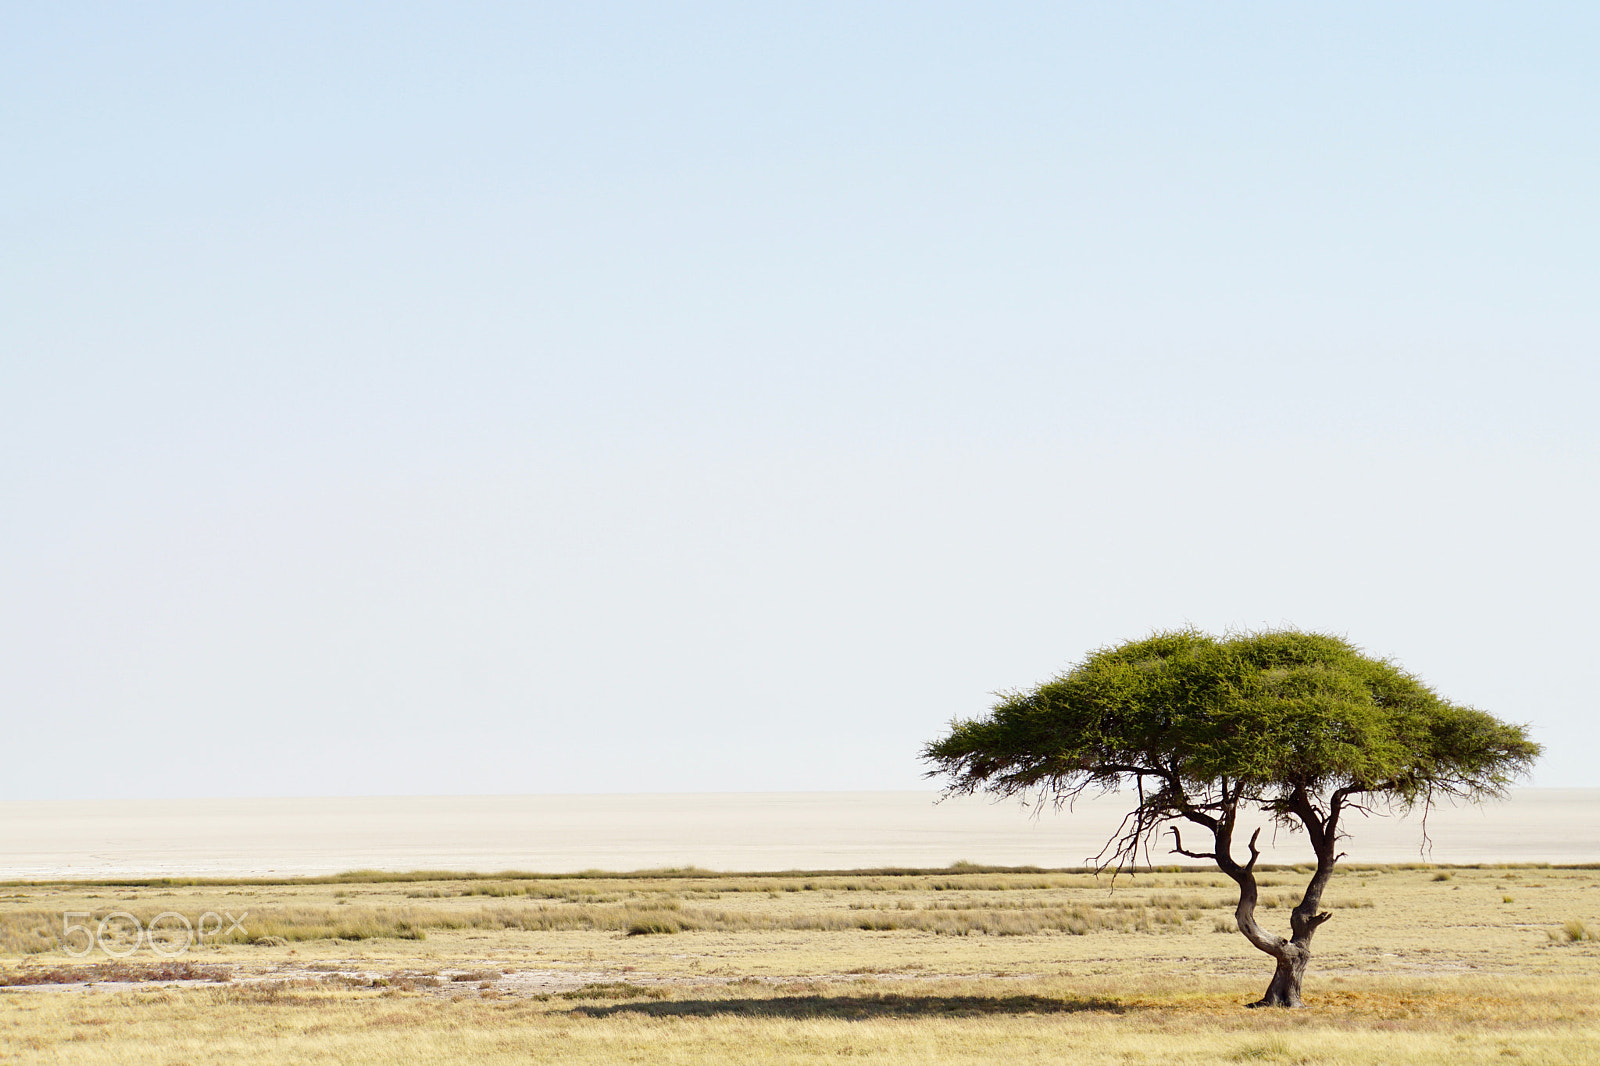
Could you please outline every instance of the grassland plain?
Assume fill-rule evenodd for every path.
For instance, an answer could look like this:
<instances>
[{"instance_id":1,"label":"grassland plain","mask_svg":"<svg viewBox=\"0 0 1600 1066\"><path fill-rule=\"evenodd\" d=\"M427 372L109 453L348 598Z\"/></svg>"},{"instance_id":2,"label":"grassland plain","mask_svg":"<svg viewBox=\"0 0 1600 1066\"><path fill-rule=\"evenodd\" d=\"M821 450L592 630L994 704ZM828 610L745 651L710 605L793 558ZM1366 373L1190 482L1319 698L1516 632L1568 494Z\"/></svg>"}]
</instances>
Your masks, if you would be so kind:
<instances>
[{"instance_id":1,"label":"grassland plain","mask_svg":"<svg viewBox=\"0 0 1600 1066\"><path fill-rule=\"evenodd\" d=\"M1066 1062L1239 1063L1600 1063L1600 868L1355 866L1338 873L1326 900L1337 916L1319 934L1303 1011L1245 1010L1270 977L1270 963L1232 930L1233 887L1218 874L1177 868L1109 879L1080 871L992 870L959 864L946 870L731 875L692 870L562 876L358 873L304 880L13 883L0 887L0 1056L10 1061L80 1063L560 1062L836 1062L840 1057L888 1063ZM136 944L126 917L106 923L103 949L74 959L62 944L63 913L92 928L114 911L147 923L167 911L195 922L205 911L240 919L191 948L178 920L163 919L154 943ZM1285 868L1262 875L1267 918L1285 917L1304 875Z\"/></svg>"}]
</instances>

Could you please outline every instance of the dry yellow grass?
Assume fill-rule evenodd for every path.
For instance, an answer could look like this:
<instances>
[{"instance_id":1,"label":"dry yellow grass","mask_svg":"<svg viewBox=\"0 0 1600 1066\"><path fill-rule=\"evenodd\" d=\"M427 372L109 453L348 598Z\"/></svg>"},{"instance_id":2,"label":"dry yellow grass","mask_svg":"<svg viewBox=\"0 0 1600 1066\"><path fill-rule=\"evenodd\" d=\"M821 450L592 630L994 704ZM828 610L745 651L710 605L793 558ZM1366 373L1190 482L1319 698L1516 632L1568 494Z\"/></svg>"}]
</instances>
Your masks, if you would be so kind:
<instances>
[{"instance_id":1,"label":"dry yellow grass","mask_svg":"<svg viewBox=\"0 0 1600 1066\"><path fill-rule=\"evenodd\" d=\"M1072 873L521 878L165 886L17 885L0 889L0 968L11 980L93 978L93 985L11 985L0 990L0 1053L15 1060L70 1063L373 1062L817 1062L851 1058L890 1063L1046 1062L1299 1063L1600 1062L1600 942L1569 931L1600 928L1600 870L1546 869L1350 869L1338 875L1328 901L1343 907L1319 935L1303 1012L1244 1010L1269 978L1269 961L1224 927L1233 902L1221 875L1192 871L1143 874L1116 883ZM120 961L37 950L41 915L59 929L62 910L127 911L145 920L162 911L247 913L245 934L186 953L191 980L145 948ZM629 935L630 926L646 915L683 917L682 932ZM1268 896L1286 898L1300 875L1267 872Z\"/></svg>"}]
</instances>

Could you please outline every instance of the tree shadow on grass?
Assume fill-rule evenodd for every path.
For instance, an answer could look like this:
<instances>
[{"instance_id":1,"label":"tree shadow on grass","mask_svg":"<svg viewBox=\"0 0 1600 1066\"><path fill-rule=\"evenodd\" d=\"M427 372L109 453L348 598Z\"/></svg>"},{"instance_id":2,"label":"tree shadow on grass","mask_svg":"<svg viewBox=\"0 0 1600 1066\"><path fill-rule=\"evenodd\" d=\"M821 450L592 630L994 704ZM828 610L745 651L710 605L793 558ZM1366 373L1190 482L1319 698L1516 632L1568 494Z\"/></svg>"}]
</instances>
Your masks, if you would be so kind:
<instances>
[{"instance_id":1,"label":"tree shadow on grass","mask_svg":"<svg viewBox=\"0 0 1600 1066\"><path fill-rule=\"evenodd\" d=\"M832 996L814 995L790 997L632 1002L603 1007L593 1006L576 1007L571 1014L601 1019L623 1013L635 1013L658 1017L695 1017L734 1016L760 1018L874 1020L892 1018L969 1017L996 1015L1056 1014L1087 1012L1124 1013L1130 1008L1113 1000L1092 997L1064 998L1029 995L993 996L881 994L858 996Z\"/></svg>"}]
</instances>

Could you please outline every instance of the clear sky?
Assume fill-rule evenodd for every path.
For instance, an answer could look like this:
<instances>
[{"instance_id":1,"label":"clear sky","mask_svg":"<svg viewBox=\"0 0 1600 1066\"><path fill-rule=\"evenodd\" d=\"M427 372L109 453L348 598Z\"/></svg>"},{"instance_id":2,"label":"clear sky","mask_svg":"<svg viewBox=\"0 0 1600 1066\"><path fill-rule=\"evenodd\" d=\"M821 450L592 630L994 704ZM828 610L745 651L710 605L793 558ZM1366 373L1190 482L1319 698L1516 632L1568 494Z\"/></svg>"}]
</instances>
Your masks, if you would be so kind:
<instances>
[{"instance_id":1,"label":"clear sky","mask_svg":"<svg viewBox=\"0 0 1600 1066\"><path fill-rule=\"evenodd\" d=\"M1536 785L1600 787L1595 687L1600 373L1600 9L1591 4L950 4L11 4L0 13L0 693L7 757L0 798L918 788L920 745L1003 690L1045 680L1095 647L1163 628L1297 626L1334 632L1403 663L1450 698L1528 723L1548 748Z\"/></svg>"}]
</instances>

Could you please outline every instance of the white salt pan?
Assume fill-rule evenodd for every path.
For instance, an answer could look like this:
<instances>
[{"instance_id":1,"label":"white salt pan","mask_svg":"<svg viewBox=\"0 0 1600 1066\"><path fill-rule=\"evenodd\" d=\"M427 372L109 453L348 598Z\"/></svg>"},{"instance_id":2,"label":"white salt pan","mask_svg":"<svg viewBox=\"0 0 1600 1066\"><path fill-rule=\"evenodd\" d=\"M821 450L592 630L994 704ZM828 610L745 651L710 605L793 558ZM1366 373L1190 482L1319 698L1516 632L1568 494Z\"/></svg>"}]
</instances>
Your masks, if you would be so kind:
<instances>
[{"instance_id":1,"label":"white salt pan","mask_svg":"<svg viewBox=\"0 0 1600 1066\"><path fill-rule=\"evenodd\" d=\"M571 872L586 869L626 870L690 865L719 870L848 869L887 866L934 867L960 860L997 865L1080 866L1098 852L1127 806L1118 796L1080 804L1075 811L1031 813L1017 804L967 798L938 803L932 792L803 793L0 802L0 879L190 876L320 875L354 869ZM1421 818L1351 818L1346 862L1600 862L1600 789L1524 789L1504 803L1435 810L1427 822L1433 849L1423 855ZM1295 863L1311 858L1303 839L1268 827L1262 834L1265 862ZM1150 856L1159 865L1176 861L1164 845ZM1185 835L1186 846L1200 851L1201 837Z\"/></svg>"}]
</instances>

